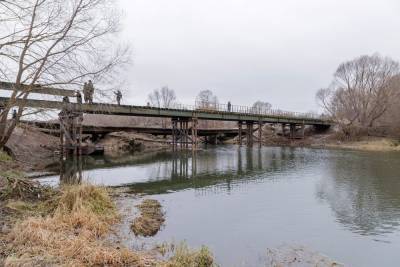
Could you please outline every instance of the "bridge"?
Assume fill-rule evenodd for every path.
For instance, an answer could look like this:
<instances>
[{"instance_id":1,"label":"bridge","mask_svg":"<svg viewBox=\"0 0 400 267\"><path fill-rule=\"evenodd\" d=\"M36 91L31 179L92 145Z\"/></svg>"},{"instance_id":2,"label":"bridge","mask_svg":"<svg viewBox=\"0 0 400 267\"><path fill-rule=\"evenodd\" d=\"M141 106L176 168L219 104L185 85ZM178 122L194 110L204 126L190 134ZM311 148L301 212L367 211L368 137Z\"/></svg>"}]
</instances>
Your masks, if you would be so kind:
<instances>
[{"instance_id":1,"label":"bridge","mask_svg":"<svg viewBox=\"0 0 400 267\"><path fill-rule=\"evenodd\" d=\"M316 115L268 109L258 109L250 107L232 105L232 106L217 104L208 104L185 105L177 104L168 108L163 108L150 106L120 105L104 103L82 104L74 102L69 103L53 100L29 99L24 100L18 99L11 104L13 105L32 108L61 110L64 115L64 119L60 117L60 129L65 132L67 127L70 133L65 133L71 143L75 144L75 137L71 138L70 135L74 132L82 133L83 129L81 123L82 114L100 114L124 116L135 116L165 118L170 118L172 123L171 133L172 137L172 144L174 148L181 147L189 147L189 143L193 147L197 147L198 131L198 120L234 121L238 123L238 133L240 145L245 137L248 146L252 146L255 138L261 145L263 124L281 124L284 135L287 127L289 130L289 137L293 138L296 132L300 131L304 136L304 129L307 124L319 128L328 128L332 125L332 121L327 118ZM70 97L74 98L75 92L71 90L37 86L31 87L24 86L19 89L27 90L31 93L45 94ZM4 90L13 90L13 84L10 83L0 82L0 88ZM8 97L0 97L0 106L11 105ZM76 125L71 128L69 124ZM258 131L258 136L253 135ZM258 128L253 127L258 124Z\"/></svg>"}]
</instances>

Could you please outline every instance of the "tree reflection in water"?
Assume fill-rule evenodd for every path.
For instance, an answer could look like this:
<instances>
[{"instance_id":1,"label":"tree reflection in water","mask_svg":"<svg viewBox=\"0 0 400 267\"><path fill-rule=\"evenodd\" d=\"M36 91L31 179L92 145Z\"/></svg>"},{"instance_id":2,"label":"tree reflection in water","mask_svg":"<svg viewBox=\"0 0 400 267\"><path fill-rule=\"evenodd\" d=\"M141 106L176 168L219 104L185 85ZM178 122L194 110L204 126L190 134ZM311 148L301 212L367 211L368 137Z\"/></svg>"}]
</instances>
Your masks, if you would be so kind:
<instances>
[{"instance_id":1,"label":"tree reflection in water","mask_svg":"<svg viewBox=\"0 0 400 267\"><path fill-rule=\"evenodd\" d=\"M379 153L341 152L335 152L326 163L327 168L326 173L327 175L317 187L317 197L327 202L340 223L354 232L364 235L380 235L393 232L399 228L400 208L400 178L398 170L400 155L388 153L384 154Z\"/></svg>"}]
</instances>

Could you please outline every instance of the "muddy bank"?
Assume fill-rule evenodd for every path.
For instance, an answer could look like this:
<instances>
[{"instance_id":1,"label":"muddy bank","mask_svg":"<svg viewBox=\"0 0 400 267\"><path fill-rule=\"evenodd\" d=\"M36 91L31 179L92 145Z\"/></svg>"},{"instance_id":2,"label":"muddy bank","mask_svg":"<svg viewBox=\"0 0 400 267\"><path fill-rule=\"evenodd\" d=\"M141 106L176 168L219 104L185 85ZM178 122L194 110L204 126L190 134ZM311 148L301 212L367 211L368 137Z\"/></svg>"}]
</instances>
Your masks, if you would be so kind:
<instances>
[{"instance_id":1,"label":"muddy bank","mask_svg":"<svg viewBox=\"0 0 400 267\"><path fill-rule=\"evenodd\" d=\"M339 149L360 150L365 151L388 152L400 152L400 141L394 138L378 137L367 136L362 138L358 141L343 141L332 139L334 140L328 140L325 142L316 142L311 145L312 147L334 149Z\"/></svg>"},{"instance_id":2,"label":"muddy bank","mask_svg":"<svg viewBox=\"0 0 400 267\"><path fill-rule=\"evenodd\" d=\"M383 137L365 136L359 137L357 141L344 141L340 138L338 136L337 132L331 130L325 133L314 133L310 132L305 135L304 138L290 139L288 137L276 134L270 134L263 137L263 145L268 146L279 146L302 147L322 148L329 149L342 149L383 152L400 151L400 140L395 138Z\"/></svg>"},{"instance_id":3,"label":"muddy bank","mask_svg":"<svg viewBox=\"0 0 400 267\"><path fill-rule=\"evenodd\" d=\"M56 164L59 160L59 137L51 135L41 132L38 128L26 125L22 125L15 129L6 146L5 150L14 160L6 163L0 160L0 170L5 169L18 169L27 172L42 171ZM104 147L104 153L110 155L137 152L147 152L165 149L169 148L168 139L160 138L147 134L132 133L122 132L108 133L101 139L94 143L89 140L85 142L87 145Z\"/></svg>"},{"instance_id":4,"label":"muddy bank","mask_svg":"<svg viewBox=\"0 0 400 267\"><path fill-rule=\"evenodd\" d=\"M59 138L41 132L36 128L28 126L22 126L20 127L16 127L9 140L6 145L6 150L15 160L13 164L21 170L26 171L41 170L45 169L48 165L53 163L58 160L57 154L55 152L59 150Z\"/></svg>"},{"instance_id":5,"label":"muddy bank","mask_svg":"<svg viewBox=\"0 0 400 267\"><path fill-rule=\"evenodd\" d=\"M107 154L127 153L131 152L144 151L152 151L164 149L168 148L169 144L168 140L163 138L159 138L149 134L145 134L130 132L116 132L107 134L107 135L96 143L96 144L104 147L104 152Z\"/></svg>"}]
</instances>

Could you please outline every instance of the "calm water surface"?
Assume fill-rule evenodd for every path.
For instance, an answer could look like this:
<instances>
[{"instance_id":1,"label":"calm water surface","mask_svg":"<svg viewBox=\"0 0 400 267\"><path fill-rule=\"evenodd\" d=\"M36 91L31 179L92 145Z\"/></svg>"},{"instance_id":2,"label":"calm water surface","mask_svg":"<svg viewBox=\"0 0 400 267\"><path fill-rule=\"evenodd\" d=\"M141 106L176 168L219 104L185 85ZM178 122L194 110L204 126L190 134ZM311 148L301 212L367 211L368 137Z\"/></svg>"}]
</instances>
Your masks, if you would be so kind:
<instances>
[{"instance_id":1,"label":"calm water surface","mask_svg":"<svg viewBox=\"0 0 400 267\"><path fill-rule=\"evenodd\" d=\"M143 239L147 242L174 241L186 240L190 246L208 245L222 266L265 266L266 249L286 245L303 245L317 251L349 266L399 266L400 258L400 153L357 152L351 151L280 148L240 148L236 146L222 146L200 151L195 154L163 152L114 158L104 157L83 159L83 178L95 183L115 186L127 185L135 192L143 192L161 201L166 212L166 225L155 237ZM50 183L59 183L59 177L48 177L41 180Z\"/></svg>"}]
</instances>

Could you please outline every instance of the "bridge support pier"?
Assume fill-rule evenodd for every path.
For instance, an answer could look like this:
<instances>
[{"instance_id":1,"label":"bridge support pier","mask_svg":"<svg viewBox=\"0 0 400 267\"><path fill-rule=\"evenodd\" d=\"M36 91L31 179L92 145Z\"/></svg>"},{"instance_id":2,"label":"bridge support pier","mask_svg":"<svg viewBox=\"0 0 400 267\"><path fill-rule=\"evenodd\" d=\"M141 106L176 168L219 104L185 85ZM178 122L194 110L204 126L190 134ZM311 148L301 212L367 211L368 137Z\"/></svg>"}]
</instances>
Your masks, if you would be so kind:
<instances>
[{"instance_id":1,"label":"bridge support pier","mask_svg":"<svg viewBox=\"0 0 400 267\"><path fill-rule=\"evenodd\" d=\"M258 123L259 128L258 129L258 139L259 147L262 147L262 143L263 129L263 124L260 120Z\"/></svg>"},{"instance_id":2,"label":"bridge support pier","mask_svg":"<svg viewBox=\"0 0 400 267\"><path fill-rule=\"evenodd\" d=\"M192 149L197 149L198 147L198 122L197 118L192 118L192 126L191 131L192 135L191 139L192 145Z\"/></svg>"},{"instance_id":3,"label":"bridge support pier","mask_svg":"<svg viewBox=\"0 0 400 267\"><path fill-rule=\"evenodd\" d=\"M184 148L188 149L190 143L193 149L197 148L198 144L197 131L198 122L196 118L192 119L184 117L185 118L172 118L172 144L173 150L177 150L179 148L183 149ZM189 126L189 122L192 121L192 126L190 130Z\"/></svg>"},{"instance_id":4,"label":"bridge support pier","mask_svg":"<svg viewBox=\"0 0 400 267\"><path fill-rule=\"evenodd\" d=\"M286 124L284 123L281 124L282 130L282 136L285 137L286 135Z\"/></svg>"},{"instance_id":5,"label":"bridge support pier","mask_svg":"<svg viewBox=\"0 0 400 267\"><path fill-rule=\"evenodd\" d=\"M79 111L74 111L67 106L59 113L60 133L60 155L62 159L65 154L70 155L70 154L75 155L82 155L82 129L83 113Z\"/></svg>"},{"instance_id":6,"label":"bridge support pier","mask_svg":"<svg viewBox=\"0 0 400 267\"><path fill-rule=\"evenodd\" d=\"M238 131L239 145L242 146L242 141L243 143L242 136L242 130L243 132L242 125L243 127L242 121L239 121L238 124Z\"/></svg>"},{"instance_id":7,"label":"bridge support pier","mask_svg":"<svg viewBox=\"0 0 400 267\"><path fill-rule=\"evenodd\" d=\"M253 147L253 129L254 123L249 121L250 122L246 122L246 127L247 125L246 132L247 146L251 147L252 145Z\"/></svg>"},{"instance_id":8,"label":"bridge support pier","mask_svg":"<svg viewBox=\"0 0 400 267\"><path fill-rule=\"evenodd\" d=\"M290 133L289 137L290 139L294 139L295 137L296 128L296 124L290 124Z\"/></svg>"},{"instance_id":9,"label":"bridge support pier","mask_svg":"<svg viewBox=\"0 0 400 267\"><path fill-rule=\"evenodd\" d=\"M304 139L305 137L305 125L303 122L301 125L301 138Z\"/></svg>"}]
</instances>

